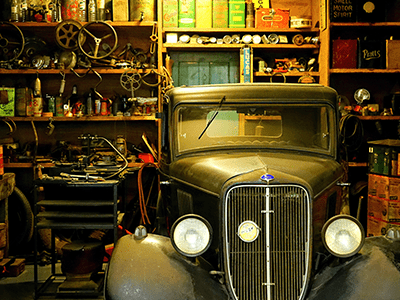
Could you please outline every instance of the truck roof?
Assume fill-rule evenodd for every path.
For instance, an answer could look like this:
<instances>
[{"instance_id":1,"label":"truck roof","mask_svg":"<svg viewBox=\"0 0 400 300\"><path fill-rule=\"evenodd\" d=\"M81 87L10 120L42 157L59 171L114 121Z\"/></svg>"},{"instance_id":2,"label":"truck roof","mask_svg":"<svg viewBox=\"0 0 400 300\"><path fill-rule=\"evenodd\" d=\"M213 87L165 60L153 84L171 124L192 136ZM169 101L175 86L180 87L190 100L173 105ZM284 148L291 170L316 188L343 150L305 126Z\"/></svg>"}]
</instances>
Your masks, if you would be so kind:
<instances>
[{"instance_id":1,"label":"truck roof","mask_svg":"<svg viewBox=\"0 0 400 300\"><path fill-rule=\"evenodd\" d=\"M233 102L242 103L248 101L260 100L260 103L265 102L306 103L318 103L325 102L336 108L338 104L337 101L337 92L332 88L318 84L260 83L232 83L228 84L221 84L190 86L183 86L174 88L168 91L167 94L173 107L181 103L201 103L205 102L209 103L213 101L218 102L225 96L227 102Z\"/></svg>"}]
</instances>

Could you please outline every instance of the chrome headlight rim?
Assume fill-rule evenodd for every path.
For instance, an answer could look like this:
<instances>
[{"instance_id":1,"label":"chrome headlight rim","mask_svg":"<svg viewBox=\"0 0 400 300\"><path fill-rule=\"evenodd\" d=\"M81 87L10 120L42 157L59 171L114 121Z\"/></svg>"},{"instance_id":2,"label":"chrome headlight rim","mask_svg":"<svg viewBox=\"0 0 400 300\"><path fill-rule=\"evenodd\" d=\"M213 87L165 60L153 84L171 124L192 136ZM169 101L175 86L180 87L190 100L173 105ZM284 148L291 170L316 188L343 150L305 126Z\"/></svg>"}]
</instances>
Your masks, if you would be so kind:
<instances>
[{"instance_id":1,"label":"chrome headlight rim","mask_svg":"<svg viewBox=\"0 0 400 300\"><path fill-rule=\"evenodd\" d=\"M333 255L340 258L346 258L351 257L355 255L360 251L364 244L365 240L365 232L362 225L359 220L350 215L336 215L327 221L324 225L321 232L322 238L323 243L326 249ZM339 220L343 220L344 219L348 220L354 223L358 228L361 238L359 243L357 247L354 248L354 250L344 254L339 253L334 251L329 243L326 238L326 235L328 231L335 222Z\"/></svg>"},{"instance_id":2,"label":"chrome headlight rim","mask_svg":"<svg viewBox=\"0 0 400 300\"><path fill-rule=\"evenodd\" d=\"M199 215L193 214L188 214L180 217L175 221L171 228L171 234L170 232L171 242L175 250L182 255L188 257L197 257L205 253L209 248L211 244L213 237L213 231L210 223L203 217ZM175 234L179 226L183 224L183 222L187 221L189 219L193 219L201 222L205 227L208 231L209 238L207 242L204 247L200 250L194 253L190 253L183 250L176 241L175 238Z\"/></svg>"}]
</instances>

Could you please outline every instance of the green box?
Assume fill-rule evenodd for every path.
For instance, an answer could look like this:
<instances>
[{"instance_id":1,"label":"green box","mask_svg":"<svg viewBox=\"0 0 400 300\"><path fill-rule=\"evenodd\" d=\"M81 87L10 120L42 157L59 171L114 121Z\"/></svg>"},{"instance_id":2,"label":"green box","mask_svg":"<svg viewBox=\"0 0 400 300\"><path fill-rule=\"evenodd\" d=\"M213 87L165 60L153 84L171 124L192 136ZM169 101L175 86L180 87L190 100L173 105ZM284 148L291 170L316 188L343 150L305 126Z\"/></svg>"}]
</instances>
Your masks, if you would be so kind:
<instances>
[{"instance_id":1,"label":"green box","mask_svg":"<svg viewBox=\"0 0 400 300\"><path fill-rule=\"evenodd\" d=\"M398 154L400 150L400 140L390 139L384 139L386 140L368 141L369 147L368 153L369 159L369 172L382 175L393 176L399 176L398 171Z\"/></svg>"},{"instance_id":2,"label":"green box","mask_svg":"<svg viewBox=\"0 0 400 300\"><path fill-rule=\"evenodd\" d=\"M245 28L245 1L243 0L229 0L229 28Z\"/></svg>"},{"instance_id":3,"label":"green box","mask_svg":"<svg viewBox=\"0 0 400 300\"><path fill-rule=\"evenodd\" d=\"M178 27L178 0L164 0L163 3L163 11L162 15L163 19L163 27L166 28L173 28Z\"/></svg>"},{"instance_id":4,"label":"green box","mask_svg":"<svg viewBox=\"0 0 400 300\"><path fill-rule=\"evenodd\" d=\"M179 27L183 27L194 28L195 26L195 0L179 0L179 8L178 17Z\"/></svg>"},{"instance_id":5,"label":"green box","mask_svg":"<svg viewBox=\"0 0 400 300\"><path fill-rule=\"evenodd\" d=\"M214 28L228 28L228 0L214 0L212 1L213 9L212 11L213 17L212 23Z\"/></svg>"},{"instance_id":6,"label":"green box","mask_svg":"<svg viewBox=\"0 0 400 300\"><path fill-rule=\"evenodd\" d=\"M14 117L15 113L15 88L0 87L0 116L3 117L7 116L10 117Z\"/></svg>"}]
</instances>

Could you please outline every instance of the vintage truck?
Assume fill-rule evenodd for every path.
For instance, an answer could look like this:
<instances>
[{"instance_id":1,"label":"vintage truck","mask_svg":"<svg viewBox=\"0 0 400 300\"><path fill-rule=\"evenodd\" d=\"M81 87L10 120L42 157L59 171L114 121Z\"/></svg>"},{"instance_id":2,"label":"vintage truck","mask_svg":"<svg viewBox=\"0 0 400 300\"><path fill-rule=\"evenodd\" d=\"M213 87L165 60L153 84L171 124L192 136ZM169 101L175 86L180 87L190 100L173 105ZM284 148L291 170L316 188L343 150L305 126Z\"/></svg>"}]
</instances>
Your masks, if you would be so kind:
<instances>
[{"instance_id":1,"label":"vintage truck","mask_svg":"<svg viewBox=\"0 0 400 300\"><path fill-rule=\"evenodd\" d=\"M390 230L386 236L366 238L360 221L341 212L346 203L347 176L340 155L339 118L337 92L331 88L315 84L255 84L228 84L174 88L167 93L162 114L162 150L159 168L161 191L158 201L158 230L154 233L148 233L145 226L139 226L134 234L122 236L115 247L106 273L104 295L109 300L139 299L143 300L226 299L246 300L277 299L289 300L316 299L400 299L400 277L399 273L400 235L397 230Z\"/></svg>"}]
</instances>

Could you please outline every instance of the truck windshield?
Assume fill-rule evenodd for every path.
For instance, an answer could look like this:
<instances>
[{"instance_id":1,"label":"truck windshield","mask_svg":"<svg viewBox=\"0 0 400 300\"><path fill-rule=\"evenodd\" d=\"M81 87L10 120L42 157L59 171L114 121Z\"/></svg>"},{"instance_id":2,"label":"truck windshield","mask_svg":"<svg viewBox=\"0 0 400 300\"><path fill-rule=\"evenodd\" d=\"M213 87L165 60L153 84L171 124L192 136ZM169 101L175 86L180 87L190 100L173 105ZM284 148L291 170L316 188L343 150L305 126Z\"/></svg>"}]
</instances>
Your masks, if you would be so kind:
<instances>
[{"instance_id":1,"label":"truck windshield","mask_svg":"<svg viewBox=\"0 0 400 300\"><path fill-rule=\"evenodd\" d=\"M242 105L226 103L222 105L218 104L212 105L186 105L178 107L174 114L175 125L177 129L175 141L177 153L182 154L194 151L203 151L228 148L234 149L249 148L276 148L296 150L305 150L323 154L332 155L334 124L334 114L331 107L322 105L286 105L282 104L276 105L265 104L261 105L246 104Z\"/></svg>"}]
</instances>

